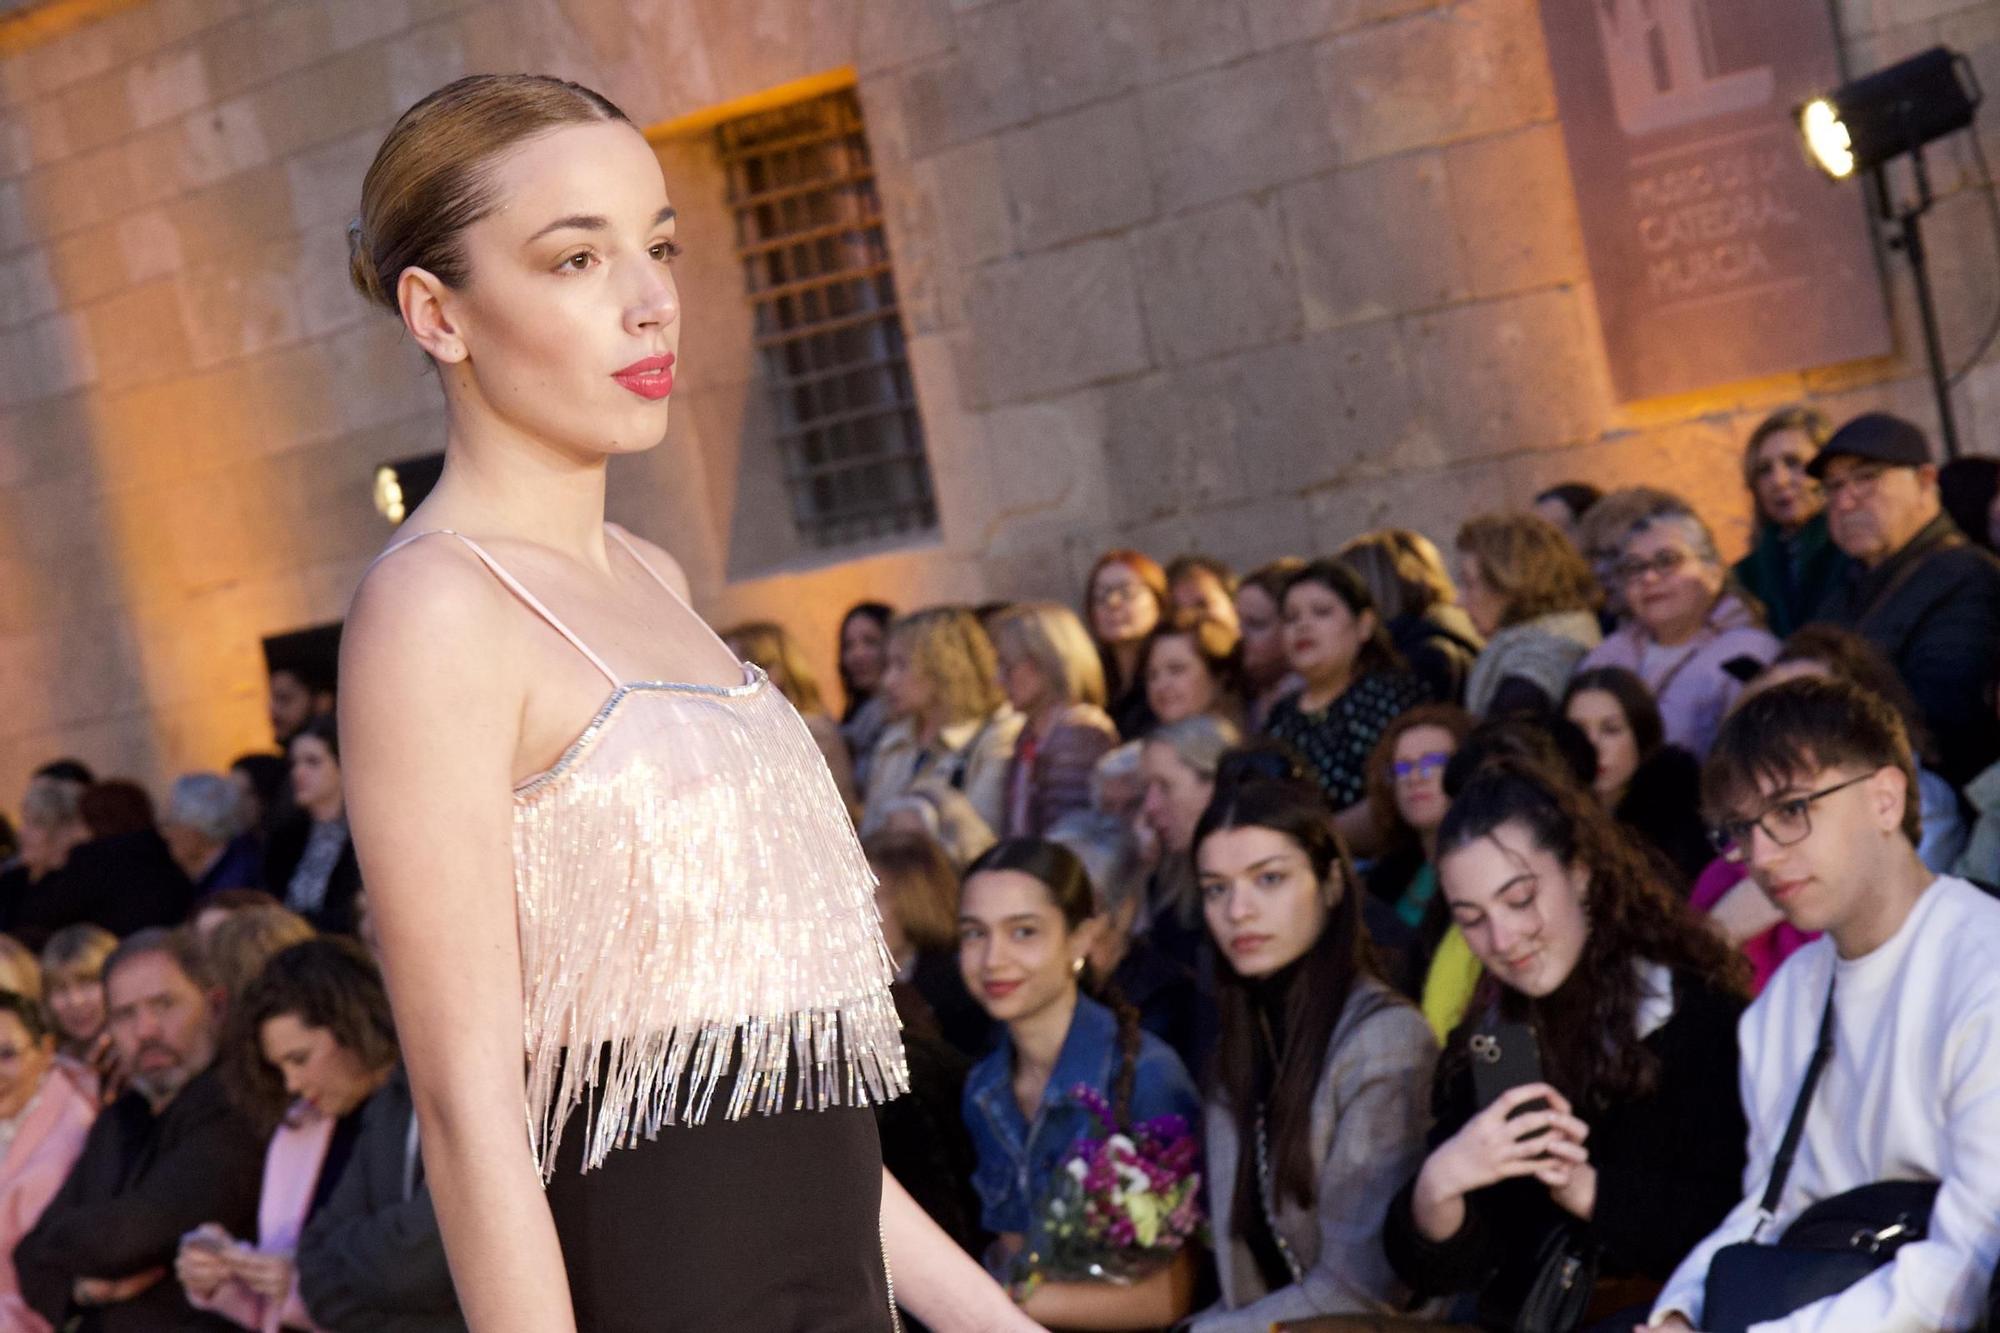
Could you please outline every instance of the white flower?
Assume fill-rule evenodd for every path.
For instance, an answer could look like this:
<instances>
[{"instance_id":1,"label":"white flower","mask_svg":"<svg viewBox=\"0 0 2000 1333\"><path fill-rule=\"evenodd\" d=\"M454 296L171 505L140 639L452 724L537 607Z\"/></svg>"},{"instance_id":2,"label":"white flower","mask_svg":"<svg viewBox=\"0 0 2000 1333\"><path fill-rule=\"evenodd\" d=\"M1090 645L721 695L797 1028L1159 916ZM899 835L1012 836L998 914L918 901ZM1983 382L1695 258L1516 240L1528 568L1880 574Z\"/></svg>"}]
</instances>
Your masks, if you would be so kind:
<instances>
[{"instance_id":1,"label":"white flower","mask_svg":"<svg viewBox=\"0 0 2000 1333\"><path fill-rule=\"evenodd\" d=\"M1067 1171L1071 1178L1081 1184L1088 1175L1088 1167L1085 1161L1080 1157L1071 1160L1067 1165Z\"/></svg>"}]
</instances>

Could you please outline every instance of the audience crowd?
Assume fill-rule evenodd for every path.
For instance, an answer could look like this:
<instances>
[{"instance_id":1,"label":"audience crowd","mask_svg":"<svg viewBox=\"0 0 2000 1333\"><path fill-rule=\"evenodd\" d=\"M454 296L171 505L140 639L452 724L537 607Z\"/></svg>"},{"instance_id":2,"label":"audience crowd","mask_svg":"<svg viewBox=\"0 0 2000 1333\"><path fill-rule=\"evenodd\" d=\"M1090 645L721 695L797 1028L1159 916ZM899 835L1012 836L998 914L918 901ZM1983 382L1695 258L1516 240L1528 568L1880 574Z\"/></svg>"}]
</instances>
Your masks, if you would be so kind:
<instances>
[{"instance_id":1,"label":"audience crowd","mask_svg":"<svg viewBox=\"0 0 2000 1333\"><path fill-rule=\"evenodd\" d=\"M1406 528L1360 533L1328 558L1283 555L1242 575L1208 556L1106 551L1068 604L850 608L839 625L837 699L783 624L745 623L725 635L804 715L873 866L914 1092L878 1110L885 1162L933 1217L1047 1327L1244 1333L1333 1314L1511 1329L1971 1330L1992 1318L2000 1228L2000 584L1991 475L1944 474L1917 426L1875 413L1839 425L1797 407L1771 415L1744 444L1750 552L1731 565L1696 508L1666 490L1558 485L1523 512L1468 513L1447 552ZM162 798L65 757L34 772L0 841L0 1333L193 1329L426 1330L461 1329L345 812L333 683L287 667L270 680L275 753L176 778ZM1186 1126L1202 1175L1203 1241L1117 1280L1050 1264L1052 1207L1080 1140L1167 1116ZM1787 1298L1771 1267L1806 1255L1828 1216L1867 1240L1840 1281Z\"/></svg>"}]
</instances>

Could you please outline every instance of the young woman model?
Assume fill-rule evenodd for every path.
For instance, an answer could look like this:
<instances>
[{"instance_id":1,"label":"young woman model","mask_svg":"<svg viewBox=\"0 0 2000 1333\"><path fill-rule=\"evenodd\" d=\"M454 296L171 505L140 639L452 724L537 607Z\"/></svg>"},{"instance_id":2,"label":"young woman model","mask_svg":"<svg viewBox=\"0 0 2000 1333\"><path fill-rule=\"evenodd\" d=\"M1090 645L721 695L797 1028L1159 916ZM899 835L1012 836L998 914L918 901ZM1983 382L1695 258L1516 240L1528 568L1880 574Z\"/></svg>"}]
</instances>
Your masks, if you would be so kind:
<instances>
[{"instance_id":1,"label":"young woman model","mask_svg":"<svg viewBox=\"0 0 2000 1333\"><path fill-rule=\"evenodd\" d=\"M653 151L617 108L587 89L539 76L471 76L406 112L370 166L351 239L357 285L402 321L436 368L448 408L444 476L360 586L344 635L342 723L351 810L418 1110L427 1175L469 1326L484 1333L742 1328L848 1330L892 1328L885 1250L901 1302L938 1329L1028 1328L997 1288L883 1175L870 1103L903 1092L906 1080L867 867L816 745L785 698L734 658L687 605L685 578L665 552L604 523L606 462L654 447L664 435L681 314L672 272L674 217Z\"/></svg>"},{"instance_id":2,"label":"young woman model","mask_svg":"<svg viewBox=\"0 0 2000 1333\"><path fill-rule=\"evenodd\" d=\"M973 1069L965 1085L964 1114L979 1160L972 1180L981 1200L984 1226L997 1237L991 1266L1011 1277L1026 1312L1041 1324L1064 1329L1152 1329L1171 1325L1191 1306L1194 1271L1190 1254L1130 1285L1072 1281L1038 1282L1035 1272L1020 1272L1022 1255L1033 1255L1046 1207L1079 1136L1096 1132L1095 1121L1073 1093L1084 1084L1111 1101L1115 1118L1127 1125L1170 1114L1184 1117L1190 1133L1199 1132L1199 1099L1179 1058L1158 1038L1141 1030L1138 1012L1120 999L1108 1005L1084 994L1088 956L1102 927L1090 881L1079 858L1065 848L1042 839L1010 839L997 844L970 867L959 904L960 965L966 984L1003 1030L999 1046Z\"/></svg>"},{"instance_id":3,"label":"young woman model","mask_svg":"<svg viewBox=\"0 0 2000 1333\"><path fill-rule=\"evenodd\" d=\"M1363 892L1317 789L1301 781L1252 777L1236 786L1222 786L1197 827L1194 850L1208 929L1227 963L1217 979L1220 1012L1219 1085L1207 1111L1207 1132L1216 1245L1223 1301L1192 1324L1197 1333L1258 1333L1281 1322L1327 1315L1401 1312L1410 1290L1390 1269L1378 1239L1390 1201L1420 1161L1436 1044L1422 1017L1376 976L1361 921Z\"/></svg>"},{"instance_id":4,"label":"young woman model","mask_svg":"<svg viewBox=\"0 0 2000 1333\"><path fill-rule=\"evenodd\" d=\"M1744 1007L1736 962L1660 882L1652 864L1587 790L1531 760L1493 759L1458 790L1436 842L1441 892L1488 975L1465 1022L1451 1035L1438 1069L1431 1154L1389 1211L1385 1248L1398 1273L1427 1295L1481 1291L1482 1318L1511 1328L1549 1233L1564 1226L1580 1229L1599 1255L1599 1295L1610 1311L1645 1295L1613 1286L1622 1280L1659 1283L1734 1204L1740 1192L1746 1133L1738 1092L1736 1026ZM1513 1088L1481 1108L1472 1073L1472 1036L1492 1017L1526 1022L1535 1034L1545 1080Z\"/></svg>"}]
</instances>

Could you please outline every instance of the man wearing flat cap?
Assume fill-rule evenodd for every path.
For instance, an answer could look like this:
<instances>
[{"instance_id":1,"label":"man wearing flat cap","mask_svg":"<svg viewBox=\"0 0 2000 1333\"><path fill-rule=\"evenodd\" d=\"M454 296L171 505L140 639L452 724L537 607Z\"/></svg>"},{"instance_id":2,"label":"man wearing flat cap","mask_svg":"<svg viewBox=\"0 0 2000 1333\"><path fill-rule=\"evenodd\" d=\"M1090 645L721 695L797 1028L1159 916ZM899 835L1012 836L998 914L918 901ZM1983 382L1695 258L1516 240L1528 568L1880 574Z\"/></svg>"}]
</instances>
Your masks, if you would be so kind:
<instances>
[{"instance_id":1,"label":"man wearing flat cap","mask_svg":"<svg viewBox=\"0 0 2000 1333\"><path fill-rule=\"evenodd\" d=\"M1968 541L1943 510L1929 442L1920 427L1892 415L1872 412L1849 421L1829 438L1807 467L1824 487L1831 539L1857 563L1848 580L1832 589L1818 618L1856 631L1888 656L1913 694L1938 753L1937 771L1956 786L1963 784L2000 756L2000 725L1986 691L2000 661L2000 560Z\"/></svg>"}]
</instances>

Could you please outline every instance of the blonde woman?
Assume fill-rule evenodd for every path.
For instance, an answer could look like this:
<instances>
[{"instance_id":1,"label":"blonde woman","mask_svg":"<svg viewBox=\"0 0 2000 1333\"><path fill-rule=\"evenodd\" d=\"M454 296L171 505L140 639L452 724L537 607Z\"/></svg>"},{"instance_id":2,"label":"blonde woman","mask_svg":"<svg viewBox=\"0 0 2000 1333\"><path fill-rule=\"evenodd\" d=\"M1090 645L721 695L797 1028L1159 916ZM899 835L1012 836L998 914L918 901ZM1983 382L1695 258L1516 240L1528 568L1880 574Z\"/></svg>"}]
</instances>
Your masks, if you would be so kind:
<instances>
[{"instance_id":1,"label":"blonde woman","mask_svg":"<svg viewBox=\"0 0 2000 1333\"><path fill-rule=\"evenodd\" d=\"M1102 664L1088 631L1075 612L1051 602L1012 607L995 621L994 636L1001 685L1012 707L1024 720L1006 774L1003 837L1040 836L1065 815L1091 807L1091 776L1098 760L1118 744L1118 731L1104 708L1106 689Z\"/></svg>"},{"instance_id":2,"label":"blonde woman","mask_svg":"<svg viewBox=\"0 0 2000 1333\"><path fill-rule=\"evenodd\" d=\"M723 633L726 645L743 661L762 670L801 716L825 760L850 814L859 810L853 763L838 721L826 709L818 683L795 639L776 622L759 621L743 623Z\"/></svg>"},{"instance_id":3,"label":"blonde woman","mask_svg":"<svg viewBox=\"0 0 2000 1333\"><path fill-rule=\"evenodd\" d=\"M996 830L1003 822L1006 799L1006 773L1023 720L1005 701L992 642L969 610L943 606L913 613L891 624L883 686L893 716L872 757L861 830L866 834L880 827L888 802L925 777L940 776L964 795L983 821Z\"/></svg>"}]
</instances>

